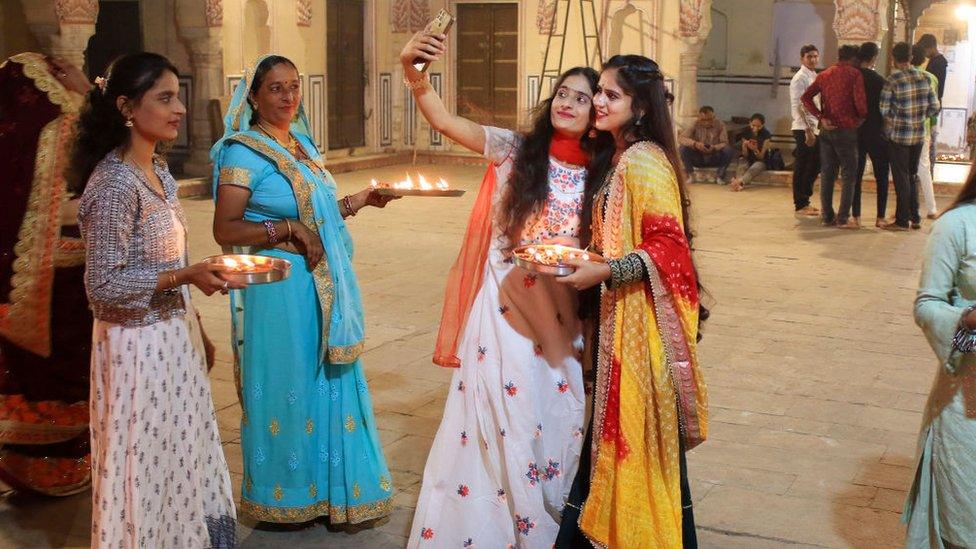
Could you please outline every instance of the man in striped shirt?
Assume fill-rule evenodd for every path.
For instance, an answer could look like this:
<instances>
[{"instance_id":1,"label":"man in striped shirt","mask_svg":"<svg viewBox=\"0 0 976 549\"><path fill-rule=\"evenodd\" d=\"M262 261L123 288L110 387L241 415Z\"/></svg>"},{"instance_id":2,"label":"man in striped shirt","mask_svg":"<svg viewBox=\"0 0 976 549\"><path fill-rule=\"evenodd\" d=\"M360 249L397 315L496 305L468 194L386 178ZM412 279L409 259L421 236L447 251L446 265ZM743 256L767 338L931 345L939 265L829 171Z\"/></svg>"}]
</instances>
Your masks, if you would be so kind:
<instances>
[{"instance_id":1,"label":"man in striped shirt","mask_svg":"<svg viewBox=\"0 0 976 549\"><path fill-rule=\"evenodd\" d=\"M928 79L923 72L911 66L911 46L903 41L894 46L892 53L896 68L888 78L880 98L880 110L884 119L886 135L889 141L889 158L897 196L895 221L881 227L888 230L902 231L912 228L917 229L921 227L919 205L917 173L925 135L924 119L937 115L940 110L939 100Z\"/></svg>"}]
</instances>

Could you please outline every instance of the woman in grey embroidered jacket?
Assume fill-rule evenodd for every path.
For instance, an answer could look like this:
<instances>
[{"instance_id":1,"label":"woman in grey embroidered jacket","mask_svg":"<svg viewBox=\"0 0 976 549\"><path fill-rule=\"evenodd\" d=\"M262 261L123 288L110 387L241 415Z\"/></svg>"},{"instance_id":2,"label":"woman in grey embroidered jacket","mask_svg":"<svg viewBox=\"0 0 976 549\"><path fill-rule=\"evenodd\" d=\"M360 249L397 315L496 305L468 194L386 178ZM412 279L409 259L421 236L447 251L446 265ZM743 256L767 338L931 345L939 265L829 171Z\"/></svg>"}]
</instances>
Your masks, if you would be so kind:
<instances>
[{"instance_id":1,"label":"woman in grey embroidered jacket","mask_svg":"<svg viewBox=\"0 0 976 549\"><path fill-rule=\"evenodd\" d=\"M234 547L235 510L229 475L220 444L207 374L208 357L199 319L191 304L187 284L193 284L206 294L238 287L222 280L210 265L187 266L185 218L177 197L177 187L164 162L154 154L158 141L174 139L186 110L178 98L177 71L165 57L150 53L137 53L119 58L86 98L71 168L77 184L86 181L78 216L87 251L85 285L95 319L91 361L92 547L140 547L168 545L191 548Z\"/></svg>"}]
</instances>

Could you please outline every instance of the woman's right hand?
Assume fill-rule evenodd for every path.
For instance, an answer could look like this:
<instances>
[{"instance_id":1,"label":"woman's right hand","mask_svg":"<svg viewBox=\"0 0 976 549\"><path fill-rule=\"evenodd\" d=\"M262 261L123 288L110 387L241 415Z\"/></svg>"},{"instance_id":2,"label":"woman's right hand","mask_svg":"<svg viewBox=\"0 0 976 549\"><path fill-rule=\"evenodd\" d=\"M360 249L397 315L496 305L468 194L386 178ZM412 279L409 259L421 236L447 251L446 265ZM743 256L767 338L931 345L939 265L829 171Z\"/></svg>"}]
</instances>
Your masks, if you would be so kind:
<instances>
[{"instance_id":1,"label":"woman's right hand","mask_svg":"<svg viewBox=\"0 0 976 549\"><path fill-rule=\"evenodd\" d=\"M290 224L292 229L292 236L291 240L296 246L301 254L305 256L310 271L313 270L324 255L324 249L320 238L318 234L313 232L301 222L293 220Z\"/></svg>"},{"instance_id":2,"label":"woman's right hand","mask_svg":"<svg viewBox=\"0 0 976 549\"><path fill-rule=\"evenodd\" d=\"M219 273L226 269L223 265L205 262L201 262L182 269L176 275L178 280L182 283L187 283L192 284L202 291L205 295L209 296L218 291L222 292L232 289L241 289L246 287L246 284L225 280L219 276Z\"/></svg>"},{"instance_id":3,"label":"woman's right hand","mask_svg":"<svg viewBox=\"0 0 976 549\"><path fill-rule=\"evenodd\" d=\"M446 52L444 42L447 38L446 34L430 33L426 31L420 31L413 35L404 47L400 54L400 59L404 66L412 66L415 59L420 58L429 61L437 61Z\"/></svg>"}]
</instances>

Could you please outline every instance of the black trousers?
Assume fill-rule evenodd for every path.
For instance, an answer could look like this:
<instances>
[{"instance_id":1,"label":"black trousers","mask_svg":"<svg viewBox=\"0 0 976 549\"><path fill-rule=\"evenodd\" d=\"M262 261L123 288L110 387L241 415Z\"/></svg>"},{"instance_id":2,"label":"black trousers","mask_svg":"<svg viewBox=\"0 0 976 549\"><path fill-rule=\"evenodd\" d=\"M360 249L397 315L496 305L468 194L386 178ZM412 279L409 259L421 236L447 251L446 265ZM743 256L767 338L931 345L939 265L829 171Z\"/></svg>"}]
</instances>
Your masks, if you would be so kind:
<instances>
[{"instance_id":1,"label":"black trousers","mask_svg":"<svg viewBox=\"0 0 976 549\"><path fill-rule=\"evenodd\" d=\"M793 195L795 210L799 210L809 206L815 181L820 171L820 153L819 148L820 144L819 137L812 147L806 144L805 132L801 130L794 130L793 134L795 141L794 157L795 161L792 182Z\"/></svg>"},{"instance_id":2,"label":"black trousers","mask_svg":"<svg viewBox=\"0 0 976 549\"><path fill-rule=\"evenodd\" d=\"M879 132L877 135L859 135L858 160L858 166L852 213L854 217L861 217L861 196L863 175L865 171L867 158L870 157L876 181L877 193L876 210L878 219L884 219L886 215L886 210L888 195L890 165L889 164L888 143Z\"/></svg>"},{"instance_id":3,"label":"black trousers","mask_svg":"<svg viewBox=\"0 0 976 549\"><path fill-rule=\"evenodd\" d=\"M895 223L903 227L908 227L910 223L920 223L917 173L923 144L905 145L889 142L889 158L897 197Z\"/></svg>"}]
</instances>

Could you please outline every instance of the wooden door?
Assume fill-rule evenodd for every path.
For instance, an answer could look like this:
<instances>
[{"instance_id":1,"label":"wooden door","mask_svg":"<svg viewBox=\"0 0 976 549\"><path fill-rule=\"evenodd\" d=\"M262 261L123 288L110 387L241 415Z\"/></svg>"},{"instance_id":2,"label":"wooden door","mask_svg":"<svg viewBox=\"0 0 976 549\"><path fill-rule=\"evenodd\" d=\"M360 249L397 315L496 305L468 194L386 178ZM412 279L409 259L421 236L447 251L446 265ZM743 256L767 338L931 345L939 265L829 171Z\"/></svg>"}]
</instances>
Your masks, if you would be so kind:
<instances>
[{"instance_id":1,"label":"wooden door","mask_svg":"<svg viewBox=\"0 0 976 549\"><path fill-rule=\"evenodd\" d=\"M365 68L364 45L364 0L329 0L326 7L327 27L327 71L328 133L329 149L347 148L365 145Z\"/></svg>"},{"instance_id":2,"label":"wooden door","mask_svg":"<svg viewBox=\"0 0 976 549\"><path fill-rule=\"evenodd\" d=\"M457 5L458 47L458 114L481 123L515 129L517 125L518 53L518 3L485 3L481 4L461 4Z\"/></svg>"}]
</instances>

